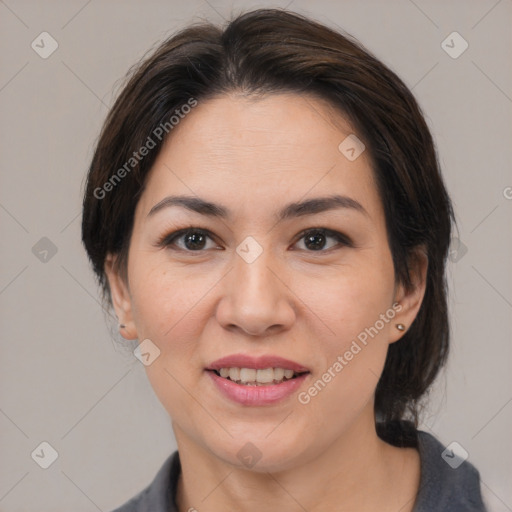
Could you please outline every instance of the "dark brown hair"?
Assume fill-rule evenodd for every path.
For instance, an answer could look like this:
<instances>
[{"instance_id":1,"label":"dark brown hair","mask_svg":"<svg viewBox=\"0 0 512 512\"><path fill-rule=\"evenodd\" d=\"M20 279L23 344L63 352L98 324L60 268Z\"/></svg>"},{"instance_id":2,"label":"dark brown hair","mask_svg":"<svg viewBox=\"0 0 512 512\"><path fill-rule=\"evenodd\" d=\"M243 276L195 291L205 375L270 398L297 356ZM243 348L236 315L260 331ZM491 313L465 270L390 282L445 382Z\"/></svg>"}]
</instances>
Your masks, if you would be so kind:
<instances>
[{"instance_id":1,"label":"dark brown hair","mask_svg":"<svg viewBox=\"0 0 512 512\"><path fill-rule=\"evenodd\" d=\"M107 303L112 303L104 268L107 253L117 253L120 273L126 278L126 264L136 205L148 174L166 137L154 137L166 125L165 136L172 135L171 116L180 114L185 105L235 91L248 96L287 92L312 95L325 100L345 116L369 151L380 196L384 207L389 242L397 281L411 287L410 271L415 249L423 246L428 257L426 292L418 315L401 340L390 345L384 369L376 390L375 409L377 418L384 421L411 419L418 425L419 399L425 394L447 357L449 341L445 270L453 218L452 206L441 177L433 140L420 109L410 91L396 75L352 38L296 13L277 9L261 9L239 15L223 29L206 22L191 25L165 41L129 73L126 84L106 119L89 169L83 204L82 239ZM156 145L145 156L135 161L133 155L148 144L149 136Z\"/></svg>"}]
</instances>

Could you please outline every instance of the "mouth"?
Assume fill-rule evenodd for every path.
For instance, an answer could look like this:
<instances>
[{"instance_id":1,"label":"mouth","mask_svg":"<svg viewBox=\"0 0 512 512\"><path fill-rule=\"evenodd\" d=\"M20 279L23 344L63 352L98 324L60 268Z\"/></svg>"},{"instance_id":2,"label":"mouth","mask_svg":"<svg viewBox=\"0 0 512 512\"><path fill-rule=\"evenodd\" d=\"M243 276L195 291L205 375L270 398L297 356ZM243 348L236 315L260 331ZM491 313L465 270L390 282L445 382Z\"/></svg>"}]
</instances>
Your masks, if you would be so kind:
<instances>
[{"instance_id":1,"label":"mouth","mask_svg":"<svg viewBox=\"0 0 512 512\"><path fill-rule=\"evenodd\" d=\"M296 362L277 356L272 355L250 356L246 354L234 354L214 361L205 369L216 389L224 396L233 401L245 406L260 406L273 405L289 397L301 387L310 374L310 369Z\"/></svg>"},{"instance_id":2,"label":"mouth","mask_svg":"<svg viewBox=\"0 0 512 512\"><path fill-rule=\"evenodd\" d=\"M266 386L277 385L292 380L310 372L308 371L296 371L279 367L274 368L270 367L262 369L231 367L223 367L217 370L213 369L206 370L216 374L217 376L240 385L249 386Z\"/></svg>"}]
</instances>

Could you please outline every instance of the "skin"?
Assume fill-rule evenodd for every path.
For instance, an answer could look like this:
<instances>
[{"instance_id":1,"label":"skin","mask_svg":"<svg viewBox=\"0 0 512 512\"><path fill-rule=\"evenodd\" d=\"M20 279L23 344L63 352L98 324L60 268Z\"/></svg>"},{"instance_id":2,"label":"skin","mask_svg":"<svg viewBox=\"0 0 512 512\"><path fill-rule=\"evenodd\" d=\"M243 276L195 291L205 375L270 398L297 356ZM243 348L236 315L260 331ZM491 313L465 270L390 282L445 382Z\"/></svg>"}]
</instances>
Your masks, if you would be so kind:
<instances>
[{"instance_id":1,"label":"skin","mask_svg":"<svg viewBox=\"0 0 512 512\"><path fill-rule=\"evenodd\" d=\"M128 260L128 279L125 283L114 264L116 255L109 255L105 263L114 305L126 339L150 339L162 352L146 370L152 387L171 418L183 468L177 491L178 510L219 511L232 510L259 511L270 503L275 510L300 511L412 511L420 479L419 453L414 449L395 448L379 439L375 432L374 395L389 344L398 342L403 333L396 328L397 322L409 326L415 318L424 295L427 263L423 257L412 270L414 286L410 291L396 283L383 212L367 150L350 162L337 147L353 130L348 122L320 99L292 94L275 94L257 98L231 94L201 102L175 128L155 161L136 209ZM219 393L204 369L214 360L234 353L272 354L291 359L312 371L298 392L307 390L349 347L358 334L378 320L396 302L402 309L308 404L299 403L296 393L277 404L248 407L230 401ZM363 206L367 214L346 207L275 223L274 213L290 202L335 194L351 197ZM166 195L195 195L232 209L233 219L213 219L174 205L148 217L148 211ZM182 237L171 246L156 246L160 237L186 227L203 228L213 234L198 251ZM315 251L300 232L319 227L335 230L353 239L352 248L330 237L320 238L321 249ZM252 236L264 251L249 265L235 250L247 236ZM253 468L244 467L236 453L250 441L262 455Z\"/></svg>"}]
</instances>

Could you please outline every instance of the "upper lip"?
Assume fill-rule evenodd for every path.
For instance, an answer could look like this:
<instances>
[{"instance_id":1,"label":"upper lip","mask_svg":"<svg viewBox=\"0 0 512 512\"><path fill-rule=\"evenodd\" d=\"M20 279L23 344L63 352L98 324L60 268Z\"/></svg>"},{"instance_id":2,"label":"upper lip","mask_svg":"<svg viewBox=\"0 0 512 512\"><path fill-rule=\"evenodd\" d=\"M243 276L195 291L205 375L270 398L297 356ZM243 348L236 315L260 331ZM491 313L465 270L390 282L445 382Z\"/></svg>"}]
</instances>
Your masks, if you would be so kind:
<instances>
[{"instance_id":1,"label":"upper lip","mask_svg":"<svg viewBox=\"0 0 512 512\"><path fill-rule=\"evenodd\" d=\"M296 362L274 355L264 355L256 357L245 354L233 354L213 361L206 369L209 370L219 370L222 368L248 368L257 369L276 368L289 369L298 373L301 372L309 372L309 369Z\"/></svg>"}]
</instances>

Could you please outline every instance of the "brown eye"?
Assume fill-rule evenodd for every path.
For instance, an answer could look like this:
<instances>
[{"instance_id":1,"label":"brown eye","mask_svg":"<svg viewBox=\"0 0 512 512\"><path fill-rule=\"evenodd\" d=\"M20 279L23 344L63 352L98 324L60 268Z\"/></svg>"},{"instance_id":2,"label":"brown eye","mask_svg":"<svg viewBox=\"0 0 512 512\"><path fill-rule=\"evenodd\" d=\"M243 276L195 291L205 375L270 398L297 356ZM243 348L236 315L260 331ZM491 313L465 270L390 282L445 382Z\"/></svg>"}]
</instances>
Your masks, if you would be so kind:
<instances>
[{"instance_id":1,"label":"brown eye","mask_svg":"<svg viewBox=\"0 0 512 512\"><path fill-rule=\"evenodd\" d=\"M207 230L200 228L188 227L163 236L156 244L159 247L163 247L188 252L203 252L204 250L217 247L213 241L213 235ZM305 250L309 252L325 252L340 246L354 247L352 241L345 235L336 231L323 228L307 229L300 234L299 241L304 240ZM212 240L213 246L207 247L208 240ZM336 243L329 244L328 239L334 240Z\"/></svg>"},{"instance_id":2,"label":"brown eye","mask_svg":"<svg viewBox=\"0 0 512 512\"><path fill-rule=\"evenodd\" d=\"M177 231L163 237L161 241L159 241L157 245L167 247L176 246L180 250L191 252L199 252L206 248L207 240L212 238L206 230L195 228L189 228ZM182 243L176 243L182 241Z\"/></svg>"},{"instance_id":3,"label":"brown eye","mask_svg":"<svg viewBox=\"0 0 512 512\"><path fill-rule=\"evenodd\" d=\"M317 229L311 229L300 234L300 240L304 240L304 245L309 252L313 251L321 252L325 249L328 238L334 239L337 243L326 249L327 250L331 249L337 245L348 246L353 246L352 242L344 235L335 231L322 228Z\"/></svg>"}]
</instances>

